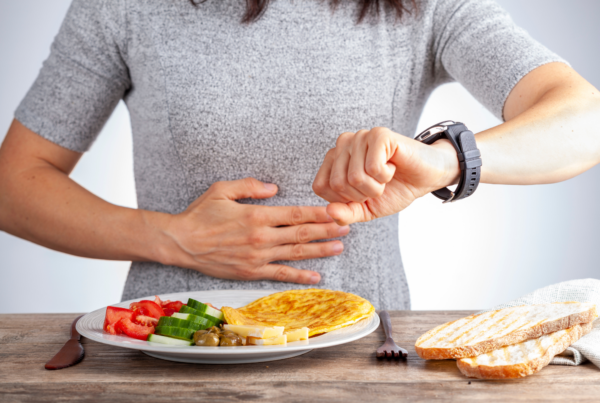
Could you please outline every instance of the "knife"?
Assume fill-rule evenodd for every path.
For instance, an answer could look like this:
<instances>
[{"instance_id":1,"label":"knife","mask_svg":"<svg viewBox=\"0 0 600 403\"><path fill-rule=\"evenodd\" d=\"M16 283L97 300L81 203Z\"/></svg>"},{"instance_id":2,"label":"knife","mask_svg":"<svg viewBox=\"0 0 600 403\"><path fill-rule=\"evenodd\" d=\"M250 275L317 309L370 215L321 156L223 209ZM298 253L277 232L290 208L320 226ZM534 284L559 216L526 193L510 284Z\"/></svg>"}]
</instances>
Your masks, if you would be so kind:
<instances>
[{"instance_id":1,"label":"knife","mask_svg":"<svg viewBox=\"0 0 600 403\"><path fill-rule=\"evenodd\" d=\"M50 370L62 369L78 364L84 357L84 349L80 342L81 337L76 328L76 322L84 315L81 315L74 320L71 327L71 337L54 357L45 364L45 369Z\"/></svg>"}]
</instances>

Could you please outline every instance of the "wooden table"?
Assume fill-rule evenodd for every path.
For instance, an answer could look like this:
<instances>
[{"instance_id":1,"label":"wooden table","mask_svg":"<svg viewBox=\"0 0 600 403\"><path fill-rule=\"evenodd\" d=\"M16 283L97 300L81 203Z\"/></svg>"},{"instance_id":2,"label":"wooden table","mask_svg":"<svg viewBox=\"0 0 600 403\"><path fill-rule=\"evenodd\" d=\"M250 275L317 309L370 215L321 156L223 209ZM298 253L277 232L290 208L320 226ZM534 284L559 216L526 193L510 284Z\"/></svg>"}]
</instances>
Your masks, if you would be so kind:
<instances>
[{"instance_id":1,"label":"wooden table","mask_svg":"<svg viewBox=\"0 0 600 403\"><path fill-rule=\"evenodd\" d=\"M413 345L418 336L434 326L471 314L465 311L432 312L416 311L391 311L395 341L410 352L406 361L377 360L373 352L385 339L381 328L367 337L345 345L312 351L299 357L265 363L234 365L206 365L178 363L156 359L137 351L118 348L83 339L86 357L80 364L63 370L49 371L44 369L45 362L51 358L68 338L71 322L78 314L48 314L0 315L0 402L43 401L81 401L108 402L131 401L142 403L159 401L164 403L194 400L212 402L241 401L286 401L301 402L392 401L473 400L496 401L600 401L600 370L589 363L578 367L548 366L539 373L524 379L507 381L484 381L465 378L458 370L454 361L425 361L416 356Z\"/></svg>"}]
</instances>

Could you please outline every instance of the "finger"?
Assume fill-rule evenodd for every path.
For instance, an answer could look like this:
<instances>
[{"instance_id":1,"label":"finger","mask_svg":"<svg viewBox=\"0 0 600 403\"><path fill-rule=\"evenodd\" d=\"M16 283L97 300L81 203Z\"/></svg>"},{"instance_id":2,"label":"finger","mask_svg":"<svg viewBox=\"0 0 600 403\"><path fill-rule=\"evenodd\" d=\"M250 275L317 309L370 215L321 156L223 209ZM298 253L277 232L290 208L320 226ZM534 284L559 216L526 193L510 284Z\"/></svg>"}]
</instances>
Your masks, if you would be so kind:
<instances>
[{"instance_id":1,"label":"finger","mask_svg":"<svg viewBox=\"0 0 600 403\"><path fill-rule=\"evenodd\" d=\"M278 228L272 229L273 233L273 245L298 244L304 244L313 241L335 238L347 235L350 230L348 226L340 226L335 223L331 223L329 224L308 224Z\"/></svg>"},{"instance_id":2,"label":"finger","mask_svg":"<svg viewBox=\"0 0 600 403\"><path fill-rule=\"evenodd\" d=\"M338 225L343 226L358 222L365 222L376 218L371 212L365 202L363 203L349 202L351 203L332 203L326 207L328 213Z\"/></svg>"},{"instance_id":3,"label":"finger","mask_svg":"<svg viewBox=\"0 0 600 403\"><path fill-rule=\"evenodd\" d=\"M316 176L312 187L315 194L329 202L348 202L349 200L341 196L331 189L329 182L333 163L335 159L335 149L330 149L326 154L323 162Z\"/></svg>"},{"instance_id":4,"label":"finger","mask_svg":"<svg viewBox=\"0 0 600 403\"><path fill-rule=\"evenodd\" d=\"M328 215L324 206L256 206L258 213L259 220L259 224L275 227L282 226L293 226L308 223L331 223L333 220Z\"/></svg>"},{"instance_id":5,"label":"finger","mask_svg":"<svg viewBox=\"0 0 600 403\"><path fill-rule=\"evenodd\" d=\"M322 279L319 273L313 271L296 269L289 266L277 264L267 264L258 272L256 280L272 280L284 282L289 282L301 284L316 284Z\"/></svg>"},{"instance_id":6,"label":"finger","mask_svg":"<svg viewBox=\"0 0 600 403\"><path fill-rule=\"evenodd\" d=\"M367 173L365 169L365 161L369 146L368 143L368 132L364 131L365 132L358 132L353 143L348 169L348 181L351 186L370 198L376 198L382 195L385 189L385 185L379 182L369 175Z\"/></svg>"},{"instance_id":7,"label":"finger","mask_svg":"<svg viewBox=\"0 0 600 403\"><path fill-rule=\"evenodd\" d=\"M277 193L277 186L273 184L261 182L254 178L249 177L244 179L229 181L221 181L213 183L207 192L211 198L234 200L246 198L260 199L272 197Z\"/></svg>"},{"instance_id":8,"label":"finger","mask_svg":"<svg viewBox=\"0 0 600 403\"><path fill-rule=\"evenodd\" d=\"M390 134L383 134L368 137L368 151L365 160L365 172L380 183L385 184L391 181L396 170L396 166L389 161L394 155L397 148L395 144L391 141Z\"/></svg>"},{"instance_id":9,"label":"finger","mask_svg":"<svg viewBox=\"0 0 600 403\"><path fill-rule=\"evenodd\" d=\"M344 247L342 241L332 241L328 242L317 242L305 244L296 244L284 245L272 248L271 252L273 257L270 261L281 260L289 260L293 261L311 259L333 256L340 255L343 251Z\"/></svg>"},{"instance_id":10,"label":"finger","mask_svg":"<svg viewBox=\"0 0 600 403\"><path fill-rule=\"evenodd\" d=\"M337 154L331 170L330 179L330 186L333 191L345 198L351 201L363 202L369 197L367 196L351 186L348 181L348 170L350 158L350 154L346 149Z\"/></svg>"}]
</instances>

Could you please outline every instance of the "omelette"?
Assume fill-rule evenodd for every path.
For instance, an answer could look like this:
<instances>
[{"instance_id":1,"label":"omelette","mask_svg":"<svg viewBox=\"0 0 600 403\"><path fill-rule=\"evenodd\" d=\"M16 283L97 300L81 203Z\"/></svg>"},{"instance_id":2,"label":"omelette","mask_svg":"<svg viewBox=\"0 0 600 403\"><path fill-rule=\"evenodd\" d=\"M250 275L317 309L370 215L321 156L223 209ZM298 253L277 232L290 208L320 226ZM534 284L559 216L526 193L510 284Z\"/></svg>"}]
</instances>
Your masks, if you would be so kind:
<instances>
[{"instance_id":1,"label":"omelette","mask_svg":"<svg viewBox=\"0 0 600 403\"><path fill-rule=\"evenodd\" d=\"M241 308L222 307L222 311L228 324L239 325L264 326L284 326L286 332L305 327L309 327L309 337L325 333L348 326L362 319L370 316L375 310L372 304L365 299L350 293L320 289L302 289L275 293L257 300Z\"/></svg>"}]
</instances>

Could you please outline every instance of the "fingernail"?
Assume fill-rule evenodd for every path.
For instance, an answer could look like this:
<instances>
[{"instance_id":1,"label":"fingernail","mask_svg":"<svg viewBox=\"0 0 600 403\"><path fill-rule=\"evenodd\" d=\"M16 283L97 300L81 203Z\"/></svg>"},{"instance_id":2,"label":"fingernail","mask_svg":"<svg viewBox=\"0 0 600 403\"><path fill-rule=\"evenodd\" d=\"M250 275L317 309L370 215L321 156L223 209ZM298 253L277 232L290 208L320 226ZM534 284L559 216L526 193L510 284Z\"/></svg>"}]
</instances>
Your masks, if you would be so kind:
<instances>
[{"instance_id":1,"label":"fingernail","mask_svg":"<svg viewBox=\"0 0 600 403\"><path fill-rule=\"evenodd\" d=\"M319 283L320 279L320 276L318 275L311 275L309 280L310 284L315 284Z\"/></svg>"},{"instance_id":2,"label":"fingernail","mask_svg":"<svg viewBox=\"0 0 600 403\"><path fill-rule=\"evenodd\" d=\"M331 216L327 215L327 218L328 222L334 222L334 220Z\"/></svg>"},{"instance_id":3,"label":"fingernail","mask_svg":"<svg viewBox=\"0 0 600 403\"><path fill-rule=\"evenodd\" d=\"M342 252L343 250L343 244L341 243L336 243L335 245L334 243L333 249L332 247L334 253L338 254Z\"/></svg>"},{"instance_id":4,"label":"fingernail","mask_svg":"<svg viewBox=\"0 0 600 403\"><path fill-rule=\"evenodd\" d=\"M339 228L339 232L340 236L343 236L348 234L350 229L349 226L343 226Z\"/></svg>"},{"instance_id":5,"label":"fingernail","mask_svg":"<svg viewBox=\"0 0 600 403\"><path fill-rule=\"evenodd\" d=\"M269 191L273 192L273 191L277 190L277 186L274 184L268 183L264 183L264 187Z\"/></svg>"}]
</instances>

